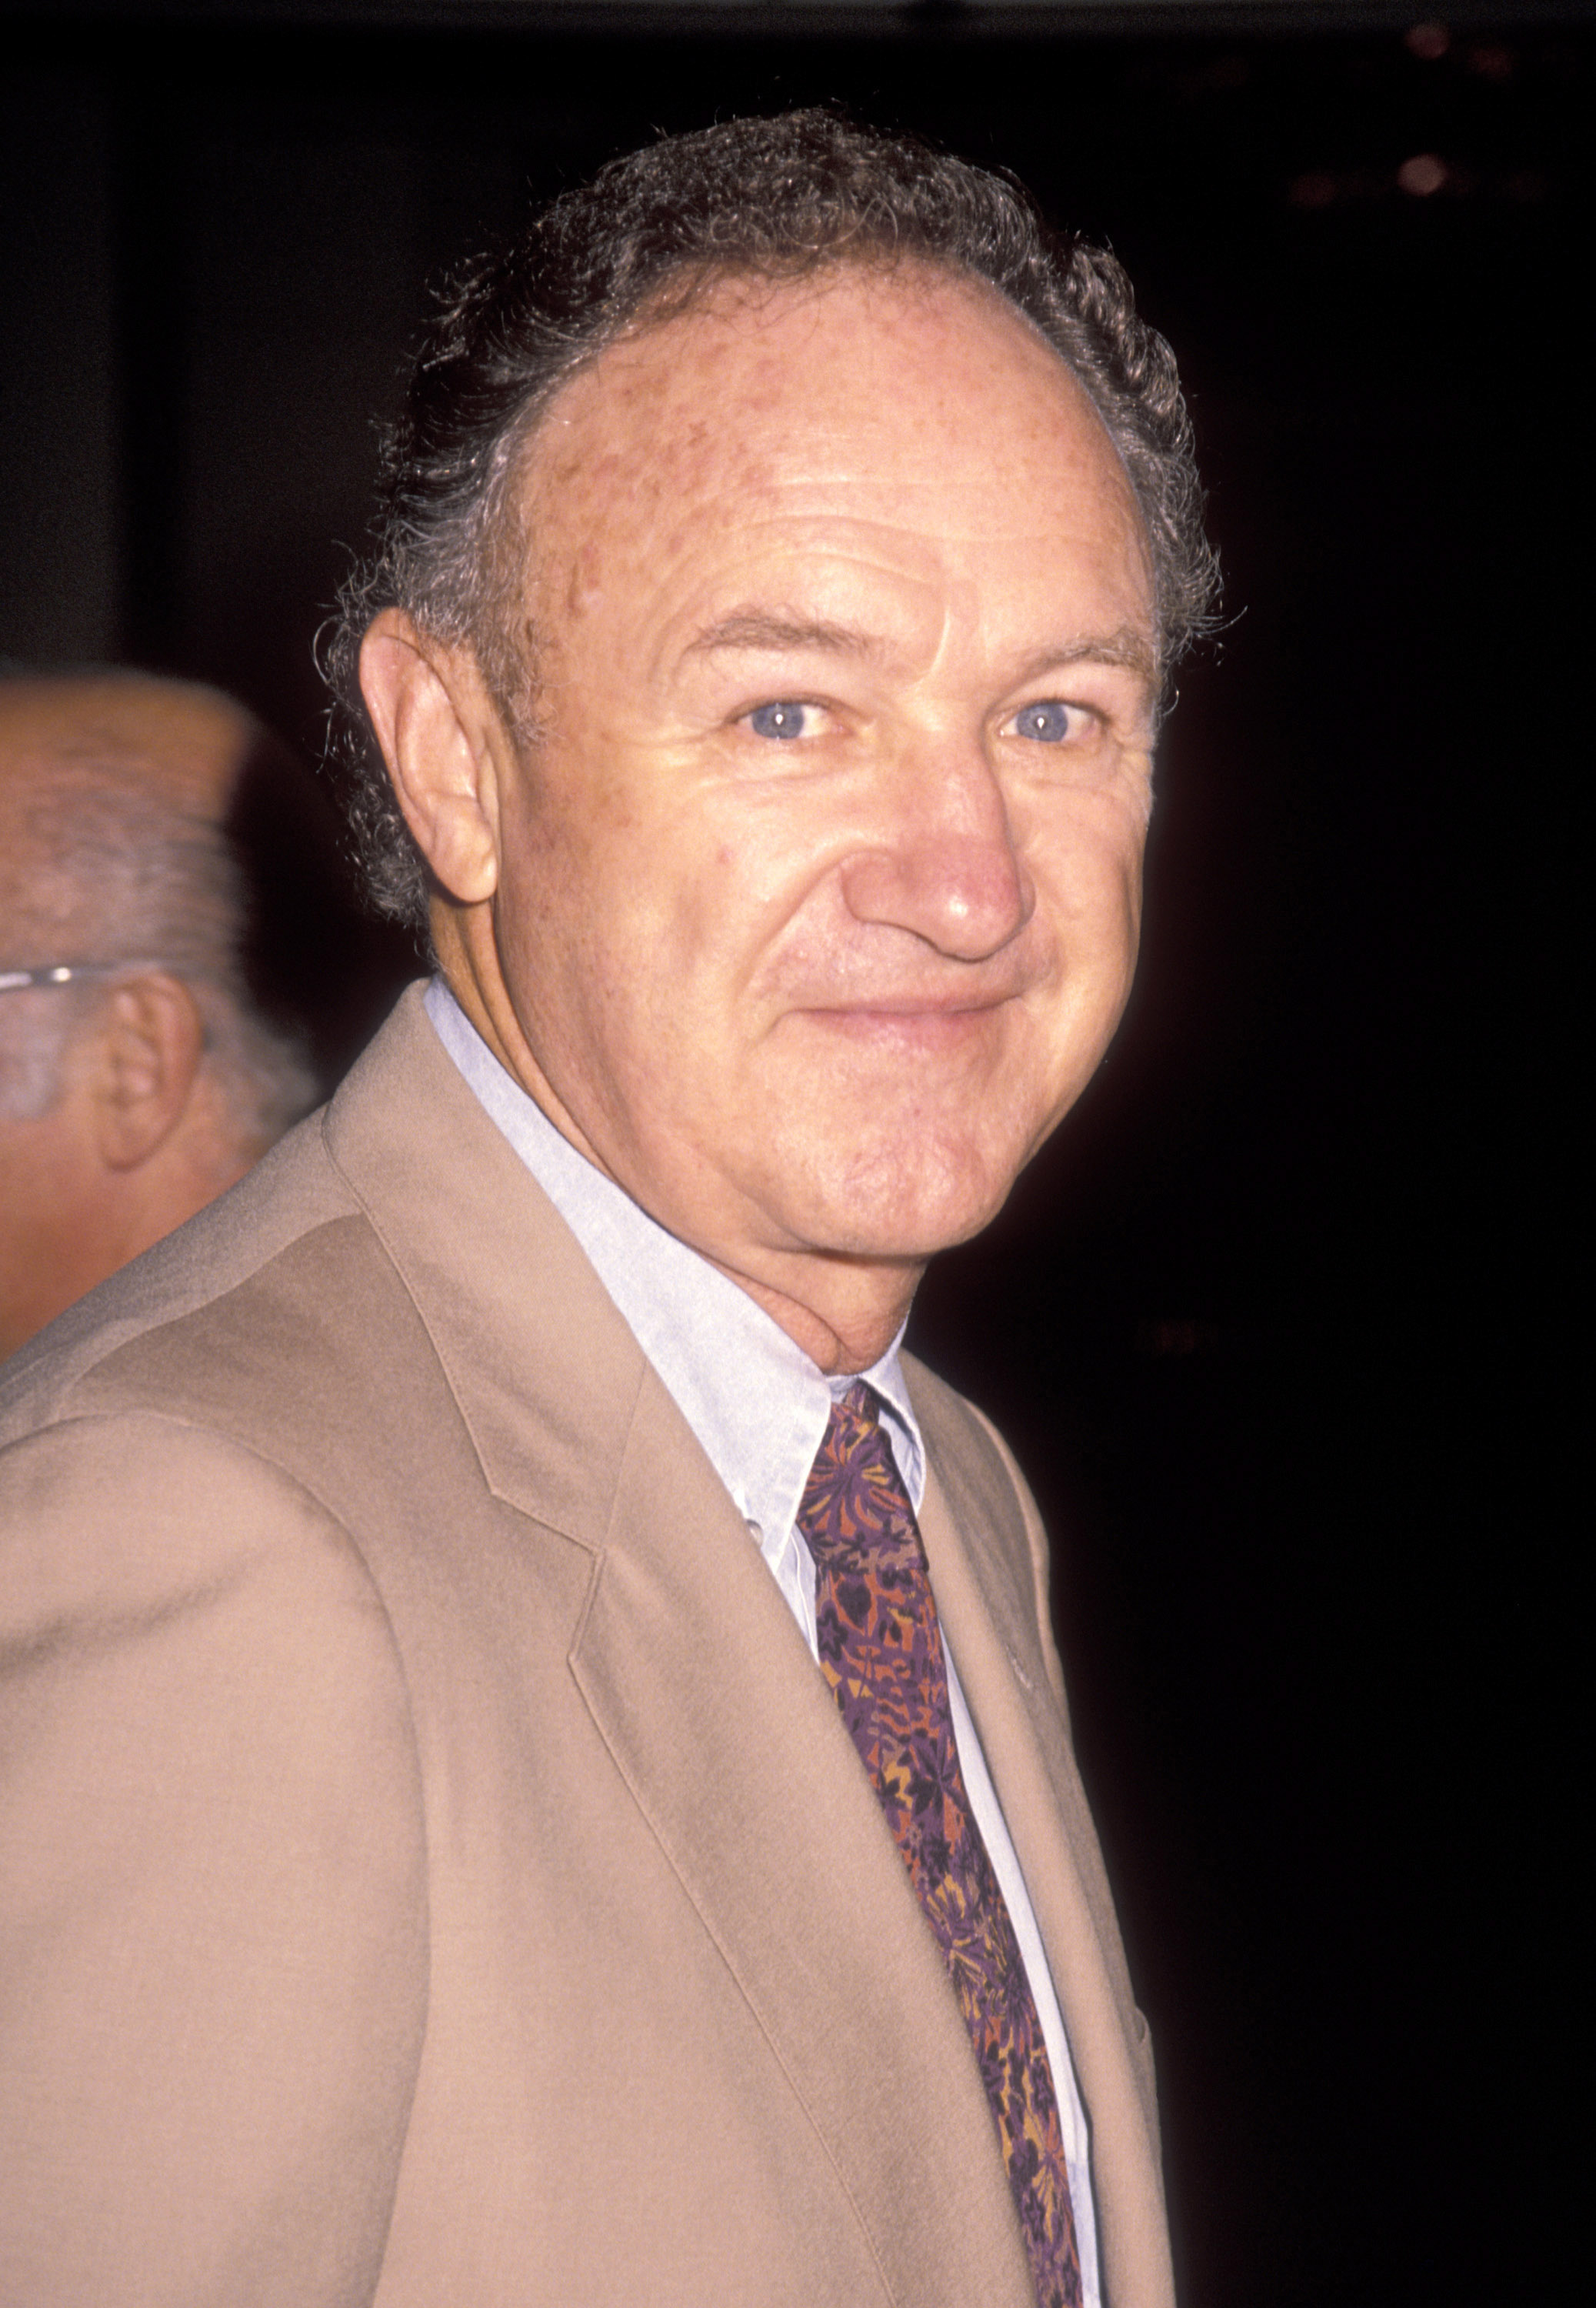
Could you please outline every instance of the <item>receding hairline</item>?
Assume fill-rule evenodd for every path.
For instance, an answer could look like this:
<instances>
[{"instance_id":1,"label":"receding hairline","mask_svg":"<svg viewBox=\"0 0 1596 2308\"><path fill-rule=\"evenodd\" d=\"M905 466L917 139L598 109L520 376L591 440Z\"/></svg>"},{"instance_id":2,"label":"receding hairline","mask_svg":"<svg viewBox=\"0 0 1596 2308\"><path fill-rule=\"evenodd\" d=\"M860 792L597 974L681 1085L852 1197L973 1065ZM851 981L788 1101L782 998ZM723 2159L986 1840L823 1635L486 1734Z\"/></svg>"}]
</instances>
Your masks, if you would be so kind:
<instances>
[{"instance_id":1,"label":"receding hairline","mask_svg":"<svg viewBox=\"0 0 1596 2308\"><path fill-rule=\"evenodd\" d=\"M615 355L697 316L717 317L708 308L722 291L739 302L766 304L791 289L823 295L829 285L846 276L888 282L927 302L940 289L952 289L997 321L1004 320L1062 376L1101 432L1120 474L1139 534L1150 547L1146 520L1120 445L1085 382L1037 321L1000 286L966 263L922 248L862 239L805 252L791 261L759 264L744 258L687 261L656 286L637 309L593 342L528 399L502 435L502 517L524 495L547 422L569 388L592 376Z\"/></svg>"}]
</instances>

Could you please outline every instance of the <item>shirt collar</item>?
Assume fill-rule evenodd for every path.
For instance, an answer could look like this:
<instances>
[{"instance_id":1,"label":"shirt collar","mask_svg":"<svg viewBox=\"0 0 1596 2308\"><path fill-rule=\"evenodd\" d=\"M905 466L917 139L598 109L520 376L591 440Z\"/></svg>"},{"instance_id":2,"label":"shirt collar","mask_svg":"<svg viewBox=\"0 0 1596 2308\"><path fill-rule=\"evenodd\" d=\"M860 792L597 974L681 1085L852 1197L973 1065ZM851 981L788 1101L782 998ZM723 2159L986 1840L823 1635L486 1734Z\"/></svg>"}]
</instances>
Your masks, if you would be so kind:
<instances>
[{"instance_id":1,"label":"shirt collar","mask_svg":"<svg viewBox=\"0 0 1596 2308\"><path fill-rule=\"evenodd\" d=\"M424 1004L443 1046L484 1107L566 1221L664 1384L669 1390L768 1557L775 1559L791 1530L835 1399L847 1390L851 1377L828 1378L747 1293L661 1226L571 1145L487 1048L440 977L427 988ZM862 1377L880 1399L882 1422L914 1508L920 1509L925 1481L924 1449L898 1358L902 1332Z\"/></svg>"}]
</instances>

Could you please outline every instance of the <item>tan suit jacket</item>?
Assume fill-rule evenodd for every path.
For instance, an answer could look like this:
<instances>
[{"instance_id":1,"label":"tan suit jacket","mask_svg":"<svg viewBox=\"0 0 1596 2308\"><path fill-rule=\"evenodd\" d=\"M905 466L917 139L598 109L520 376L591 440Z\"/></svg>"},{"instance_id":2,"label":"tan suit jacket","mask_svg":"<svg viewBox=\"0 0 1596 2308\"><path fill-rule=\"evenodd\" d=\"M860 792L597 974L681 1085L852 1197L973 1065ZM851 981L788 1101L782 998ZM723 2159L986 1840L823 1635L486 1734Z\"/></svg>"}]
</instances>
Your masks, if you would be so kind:
<instances>
[{"instance_id":1,"label":"tan suit jacket","mask_svg":"<svg viewBox=\"0 0 1596 2308\"><path fill-rule=\"evenodd\" d=\"M414 990L339 1095L230 1195L56 1326L0 1388L0 2296L10 2308L430 2308L1027 2306L1027 2269L983 2091L941 1963L855 1753L781 1597L707 1459L569 1233L437 1046ZM1108 2298L1118 2308L1170 2302L1149 2059L1069 1744L1037 1519L1001 1445L976 1413L913 1367L932 1472L922 1521L940 1611L1049 1950L1088 2113Z\"/></svg>"}]
</instances>

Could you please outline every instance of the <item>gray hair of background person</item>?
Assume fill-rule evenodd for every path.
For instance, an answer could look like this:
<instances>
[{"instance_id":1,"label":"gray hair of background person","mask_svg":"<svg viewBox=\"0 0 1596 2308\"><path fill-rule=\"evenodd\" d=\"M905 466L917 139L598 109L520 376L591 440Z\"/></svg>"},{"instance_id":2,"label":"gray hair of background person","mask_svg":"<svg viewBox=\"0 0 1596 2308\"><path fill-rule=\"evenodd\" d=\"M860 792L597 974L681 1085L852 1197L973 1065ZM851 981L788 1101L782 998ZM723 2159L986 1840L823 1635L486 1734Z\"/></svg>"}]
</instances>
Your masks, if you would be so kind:
<instances>
[{"instance_id":1,"label":"gray hair of background person","mask_svg":"<svg viewBox=\"0 0 1596 2308\"><path fill-rule=\"evenodd\" d=\"M360 637L379 610L397 606L438 642L469 647L508 725L524 737L535 732L535 643L519 607L528 547L511 487L526 445L552 395L635 323L658 321L686 308L706 284L728 276L787 280L837 264L919 261L983 279L1027 316L1063 358L1094 405L1124 464L1145 525L1163 669L1207 625L1218 573L1204 532L1191 429L1170 348L1137 314L1130 283L1111 254L1076 237L1052 234L1018 187L912 139L866 132L824 110L729 122L620 159L545 210L509 249L474 260L450 282L416 361L406 409L384 443L374 554L345 588L325 666L340 706L345 800L373 903L425 934L429 878L366 731L356 684Z\"/></svg>"},{"instance_id":2,"label":"gray hair of background person","mask_svg":"<svg viewBox=\"0 0 1596 2308\"><path fill-rule=\"evenodd\" d=\"M338 822L300 759L265 727L236 708L241 740L224 811L209 814L162 787L139 745L119 743L110 728L59 749L30 776L18 817L30 872L21 919L6 924L7 941L30 965L160 966L189 986L205 1029L205 1061L219 1083L240 1147L261 1151L328 1094L373 1023L373 975L340 851ZM63 986L47 1003L30 1003L7 1032L0 1112L16 1120L46 1112L58 1093L63 1056L103 982L92 977ZM7 669L0 678L125 685L141 678L122 668Z\"/></svg>"}]
</instances>

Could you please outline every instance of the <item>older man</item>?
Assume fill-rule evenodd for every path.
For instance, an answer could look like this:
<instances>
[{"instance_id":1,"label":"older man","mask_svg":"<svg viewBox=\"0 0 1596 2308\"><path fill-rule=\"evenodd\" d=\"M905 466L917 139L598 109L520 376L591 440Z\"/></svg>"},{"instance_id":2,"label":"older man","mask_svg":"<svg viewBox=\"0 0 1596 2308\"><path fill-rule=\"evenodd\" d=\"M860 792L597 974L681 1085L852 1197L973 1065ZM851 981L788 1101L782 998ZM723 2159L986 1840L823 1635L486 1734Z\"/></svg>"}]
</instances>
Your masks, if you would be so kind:
<instances>
[{"instance_id":1,"label":"older man","mask_svg":"<svg viewBox=\"0 0 1596 2308\"><path fill-rule=\"evenodd\" d=\"M208 687L110 669L0 677L0 1357L9 1355L82 1295L184 1221L236 1179L325 1093L356 986L356 924L337 869L333 827L302 765L240 705Z\"/></svg>"},{"instance_id":2,"label":"older man","mask_svg":"<svg viewBox=\"0 0 1596 2308\"><path fill-rule=\"evenodd\" d=\"M16 1840L5 1954L4 2292L19 2302L439 2303L1166 2304L1171 2297L1149 2061L1068 1741L1041 1529L999 1438L897 1345L925 1260L987 1222L1099 1062L1130 984L1159 673L1201 615L1209 573L1173 368L1106 257L1047 243L1010 190L964 166L802 115L727 125L620 162L465 279L425 352L389 465L385 551L352 600L348 641L387 771L355 797L375 889L429 920L439 961L326 1111L13 1386L6 1412L7 1822Z\"/></svg>"}]
</instances>

